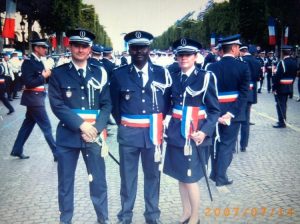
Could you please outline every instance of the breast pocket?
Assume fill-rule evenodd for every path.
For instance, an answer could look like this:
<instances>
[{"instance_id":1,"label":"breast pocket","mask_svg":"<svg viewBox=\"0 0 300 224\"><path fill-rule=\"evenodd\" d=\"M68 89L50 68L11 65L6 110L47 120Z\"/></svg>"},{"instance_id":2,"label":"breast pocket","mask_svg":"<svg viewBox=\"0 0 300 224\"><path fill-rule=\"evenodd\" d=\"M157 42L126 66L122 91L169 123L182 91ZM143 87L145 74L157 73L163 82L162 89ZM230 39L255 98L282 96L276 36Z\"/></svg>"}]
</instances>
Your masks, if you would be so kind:
<instances>
[{"instance_id":1,"label":"breast pocket","mask_svg":"<svg viewBox=\"0 0 300 224\"><path fill-rule=\"evenodd\" d=\"M136 91L134 88L130 88L130 87L128 88L121 88L121 96L122 100L129 102L132 102L134 100L135 96L136 95L134 95Z\"/></svg>"},{"instance_id":2,"label":"breast pocket","mask_svg":"<svg viewBox=\"0 0 300 224\"><path fill-rule=\"evenodd\" d=\"M61 91L64 99L67 101L73 99L71 98L76 98L76 97L78 94L78 87L77 87L73 85L62 85L61 87Z\"/></svg>"}]
</instances>

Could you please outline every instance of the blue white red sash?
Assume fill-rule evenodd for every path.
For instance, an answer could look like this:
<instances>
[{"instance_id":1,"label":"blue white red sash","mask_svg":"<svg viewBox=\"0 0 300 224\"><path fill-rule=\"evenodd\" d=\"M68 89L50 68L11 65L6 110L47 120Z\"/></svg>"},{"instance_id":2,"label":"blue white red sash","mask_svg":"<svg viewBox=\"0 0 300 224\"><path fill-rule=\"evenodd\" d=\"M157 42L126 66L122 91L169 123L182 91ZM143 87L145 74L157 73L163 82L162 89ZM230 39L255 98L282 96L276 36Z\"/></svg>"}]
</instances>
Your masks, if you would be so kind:
<instances>
[{"instance_id":1,"label":"blue white red sash","mask_svg":"<svg viewBox=\"0 0 300 224\"><path fill-rule=\"evenodd\" d=\"M238 91L232 91L230 92L219 92L218 97L219 103L228 103L237 101L237 100L239 93Z\"/></svg>"},{"instance_id":2,"label":"blue white red sash","mask_svg":"<svg viewBox=\"0 0 300 224\"><path fill-rule=\"evenodd\" d=\"M122 115L121 118L121 124L125 126L133 127L138 128L148 128L149 126L149 133L151 141L155 146L155 150L154 159L155 162L160 162L161 160L161 147L163 135L163 114L161 113L156 113L158 114L144 115Z\"/></svg>"},{"instance_id":3,"label":"blue white red sash","mask_svg":"<svg viewBox=\"0 0 300 224\"><path fill-rule=\"evenodd\" d=\"M140 128L146 128L150 127L150 119L149 115L122 115L121 118L121 124L125 126Z\"/></svg>"},{"instance_id":4,"label":"blue white red sash","mask_svg":"<svg viewBox=\"0 0 300 224\"><path fill-rule=\"evenodd\" d=\"M177 119L181 119L182 117L182 106L176 105L173 108L172 112L172 117L176 118ZM198 115L198 119L201 120L206 118L207 114L206 113L206 109L205 111L206 107L204 106L200 106L199 108Z\"/></svg>"},{"instance_id":5,"label":"blue white red sash","mask_svg":"<svg viewBox=\"0 0 300 224\"><path fill-rule=\"evenodd\" d=\"M255 83L251 82L249 84L249 90L253 90L254 86L254 84Z\"/></svg>"},{"instance_id":6,"label":"blue white red sash","mask_svg":"<svg viewBox=\"0 0 300 224\"><path fill-rule=\"evenodd\" d=\"M31 88L26 88L25 90L33 91L44 92L45 91L45 87L43 86L37 86L39 87Z\"/></svg>"},{"instance_id":7,"label":"blue white red sash","mask_svg":"<svg viewBox=\"0 0 300 224\"><path fill-rule=\"evenodd\" d=\"M182 107L182 111L181 130L181 134L185 139L189 139L192 132L191 122L192 122L194 127L198 127L199 115L198 116L200 109L205 111L205 108L188 106L184 106ZM196 131L195 129L194 131Z\"/></svg>"},{"instance_id":8,"label":"blue white red sash","mask_svg":"<svg viewBox=\"0 0 300 224\"><path fill-rule=\"evenodd\" d=\"M0 79L0 83L5 83L5 79Z\"/></svg>"},{"instance_id":9,"label":"blue white red sash","mask_svg":"<svg viewBox=\"0 0 300 224\"><path fill-rule=\"evenodd\" d=\"M280 84L284 85L288 85L293 84L293 79L285 78L287 79L280 79Z\"/></svg>"},{"instance_id":10,"label":"blue white red sash","mask_svg":"<svg viewBox=\"0 0 300 224\"><path fill-rule=\"evenodd\" d=\"M86 110L76 109L72 109L72 111L76 113L79 116L86 122L90 123L91 124L95 124L96 122L96 120L100 114L100 110ZM104 141L107 139L107 131L108 130L104 129L103 130L100 134L100 138Z\"/></svg>"},{"instance_id":11,"label":"blue white red sash","mask_svg":"<svg viewBox=\"0 0 300 224\"><path fill-rule=\"evenodd\" d=\"M92 124L95 124L96 120L100 113L100 110L86 110L76 109L72 109L73 113L74 112L82 118L83 120Z\"/></svg>"}]
</instances>

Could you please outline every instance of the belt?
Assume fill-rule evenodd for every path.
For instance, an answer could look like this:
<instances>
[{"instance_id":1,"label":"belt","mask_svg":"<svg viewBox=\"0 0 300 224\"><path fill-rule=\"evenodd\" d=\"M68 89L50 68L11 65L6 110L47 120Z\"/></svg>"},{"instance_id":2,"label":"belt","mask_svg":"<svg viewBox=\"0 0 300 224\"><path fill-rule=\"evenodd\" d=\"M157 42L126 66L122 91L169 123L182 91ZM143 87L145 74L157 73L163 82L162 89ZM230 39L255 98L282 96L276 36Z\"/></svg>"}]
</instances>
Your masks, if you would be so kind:
<instances>
[{"instance_id":1,"label":"belt","mask_svg":"<svg viewBox=\"0 0 300 224\"><path fill-rule=\"evenodd\" d=\"M219 92L218 97L219 103L229 103L237 101L237 100L239 93L238 91L232 91L230 92Z\"/></svg>"},{"instance_id":2,"label":"belt","mask_svg":"<svg viewBox=\"0 0 300 224\"><path fill-rule=\"evenodd\" d=\"M293 84L293 79L280 79L280 84L284 85L288 85Z\"/></svg>"},{"instance_id":3,"label":"belt","mask_svg":"<svg viewBox=\"0 0 300 224\"><path fill-rule=\"evenodd\" d=\"M175 105L172 111L173 113L172 112L172 117L178 119L182 119L182 106L176 105ZM199 108L198 115L198 119L205 119L207 115L206 112L206 107L204 106L200 106Z\"/></svg>"},{"instance_id":4,"label":"belt","mask_svg":"<svg viewBox=\"0 0 300 224\"><path fill-rule=\"evenodd\" d=\"M45 91L45 87L43 86L39 86L34 88L28 88L30 89L26 88L25 90L33 91L44 92Z\"/></svg>"}]
</instances>

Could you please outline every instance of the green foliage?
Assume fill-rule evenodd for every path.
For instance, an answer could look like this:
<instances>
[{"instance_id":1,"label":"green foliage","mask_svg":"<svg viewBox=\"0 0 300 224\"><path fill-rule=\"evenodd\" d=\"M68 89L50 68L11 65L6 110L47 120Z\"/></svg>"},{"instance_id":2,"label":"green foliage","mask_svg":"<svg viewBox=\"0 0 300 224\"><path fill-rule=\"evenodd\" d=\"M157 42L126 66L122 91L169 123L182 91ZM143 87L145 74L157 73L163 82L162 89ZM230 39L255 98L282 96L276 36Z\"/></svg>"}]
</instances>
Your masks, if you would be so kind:
<instances>
[{"instance_id":1,"label":"green foliage","mask_svg":"<svg viewBox=\"0 0 300 224\"><path fill-rule=\"evenodd\" d=\"M268 47L268 28L267 23L269 15L275 18L277 22L276 26L278 43L280 42L284 27L289 26L290 27L289 38L289 44L299 44L300 40L300 5L299 0L229 0L231 1L216 4L206 13L202 21L198 21L188 20L178 25L174 25L172 26L160 36L156 38L153 44L153 48L162 49L167 49L171 45L173 41L182 37L187 37L195 39L202 43L204 47L208 48L210 43L210 37L212 33L216 33L217 37L240 33L244 42L257 44L263 47Z\"/></svg>"}]
</instances>

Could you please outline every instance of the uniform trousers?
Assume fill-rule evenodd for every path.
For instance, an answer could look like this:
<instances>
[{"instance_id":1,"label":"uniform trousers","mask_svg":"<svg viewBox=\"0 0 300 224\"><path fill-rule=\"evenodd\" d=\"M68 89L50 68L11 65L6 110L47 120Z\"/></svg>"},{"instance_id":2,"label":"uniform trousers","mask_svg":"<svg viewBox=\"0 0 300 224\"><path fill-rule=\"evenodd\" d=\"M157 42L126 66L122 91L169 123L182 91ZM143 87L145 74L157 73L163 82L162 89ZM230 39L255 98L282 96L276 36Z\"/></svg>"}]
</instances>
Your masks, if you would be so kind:
<instances>
[{"instance_id":1,"label":"uniform trousers","mask_svg":"<svg viewBox=\"0 0 300 224\"><path fill-rule=\"evenodd\" d=\"M14 108L12 106L9 102L6 96L5 95L5 91L4 89L0 89L0 100L9 111L9 112L14 111Z\"/></svg>"},{"instance_id":2,"label":"uniform trousers","mask_svg":"<svg viewBox=\"0 0 300 224\"><path fill-rule=\"evenodd\" d=\"M216 143L216 154L214 158L213 148L213 146L211 151L212 153L211 162L212 168L210 176L210 178L214 179L217 183L221 184L221 185L229 181L226 173L228 168L231 163L233 156L233 152L235 147L240 125L240 122L232 122L229 126L220 124L219 126L220 142L218 140Z\"/></svg>"},{"instance_id":3,"label":"uniform trousers","mask_svg":"<svg viewBox=\"0 0 300 224\"><path fill-rule=\"evenodd\" d=\"M275 94L276 107L278 118L278 122L280 125L284 125L286 120L287 103L288 97L289 94L277 94L276 96Z\"/></svg>"},{"instance_id":4,"label":"uniform trousers","mask_svg":"<svg viewBox=\"0 0 300 224\"><path fill-rule=\"evenodd\" d=\"M250 129L250 118L251 106L252 104L248 102L246 108L246 120L241 122L241 126L240 141L240 147L242 148L246 148L248 145Z\"/></svg>"},{"instance_id":5,"label":"uniform trousers","mask_svg":"<svg viewBox=\"0 0 300 224\"><path fill-rule=\"evenodd\" d=\"M81 152L84 160L89 177L90 198L91 198L97 217L99 221L103 222L108 219L107 185L106 181L105 168L105 164L104 160L101 156L99 146L95 143L91 144L88 144L88 146L83 148L73 148L57 145L58 171L58 196L60 215L60 222L70 223L73 216L74 208L74 190L75 172L80 152ZM70 142L72 137L71 135L69 140Z\"/></svg>"},{"instance_id":6,"label":"uniform trousers","mask_svg":"<svg viewBox=\"0 0 300 224\"><path fill-rule=\"evenodd\" d=\"M272 73L267 73L267 91L270 92L271 91L272 79Z\"/></svg>"},{"instance_id":7,"label":"uniform trousers","mask_svg":"<svg viewBox=\"0 0 300 224\"><path fill-rule=\"evenodd\" d=\"M139 158L141 154L143 173L144 171L144 191L145 209L144 216L146 220L154 220L160 218L159 201L159 182L160 174L158 168L158 163L154 162L154 148L140 148L119 144L120 165L121 187L120 193L121 197L121 209L118 215L118 219L121 221L127 220L131 222L133 214L133 209L136 197L137 191L138 172L139 164Z\"/></svg>"},{"instance_id":8,"label":"uniform trousers","mask_svg":"<svg viewBox=\"0 0 300 224\"><path fill-rule=\"evenodd\" d=\"M41 129L48 144L51 149L54 156L55 158L56 154L56 144L53 137L51 125L45 108L44 106L27 106L27 110L26 113L25 118L19 131L12 150L12 154L19 155L23 154L23 148L26 141L30 135L36 123L37 123L40 128Z\"/></svg>"}]
</instances>

